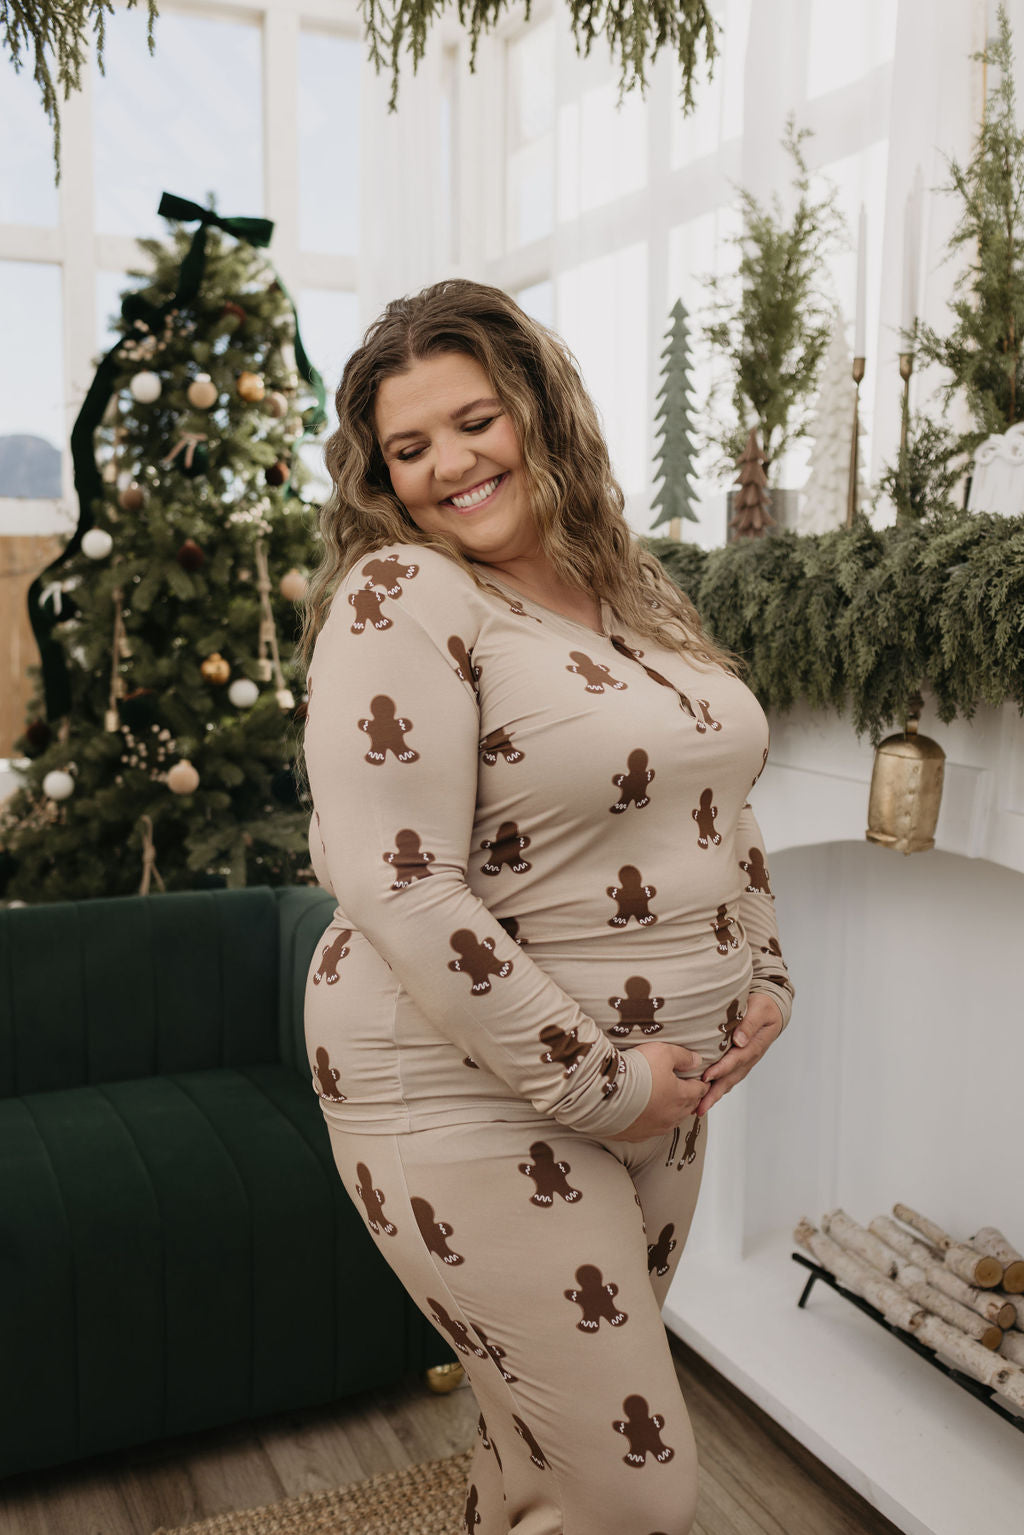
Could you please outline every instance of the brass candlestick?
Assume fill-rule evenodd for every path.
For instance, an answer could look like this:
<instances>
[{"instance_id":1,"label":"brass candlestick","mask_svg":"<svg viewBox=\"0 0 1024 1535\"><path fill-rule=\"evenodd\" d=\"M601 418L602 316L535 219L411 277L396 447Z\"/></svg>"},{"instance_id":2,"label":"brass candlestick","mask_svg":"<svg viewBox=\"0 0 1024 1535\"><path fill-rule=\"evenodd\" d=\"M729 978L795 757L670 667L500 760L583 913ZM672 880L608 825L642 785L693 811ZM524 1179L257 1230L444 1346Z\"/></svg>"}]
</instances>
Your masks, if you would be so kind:
<instances>
[{"instance_id":1,"label":"brass candlestick","mask_svg":"<svg viewBox=\"0 0 1024 1535\"><path fill-rule=\"evenodd\" d=\"M903 381L900 442L898 467L899 471L900 502L897 515L910 516L910 498L908 448L907 444L909 424L909 391L913 365L913 353L901 353L899 359L900 375Z\"/></svg>"},{"instance_id":2,"label":"brass candlestick","mask_svg":"<svg viewBox=\"0 0 1024 1535\"><path fill-rule=\"evenodd\" d=\"M852 526L856 510L858 467L859 433L859 387L865 373L865 359L862 355L853 358L852 375L855 388L853 414L846 522L847 527Z\"/></svg>"}]
</instances>

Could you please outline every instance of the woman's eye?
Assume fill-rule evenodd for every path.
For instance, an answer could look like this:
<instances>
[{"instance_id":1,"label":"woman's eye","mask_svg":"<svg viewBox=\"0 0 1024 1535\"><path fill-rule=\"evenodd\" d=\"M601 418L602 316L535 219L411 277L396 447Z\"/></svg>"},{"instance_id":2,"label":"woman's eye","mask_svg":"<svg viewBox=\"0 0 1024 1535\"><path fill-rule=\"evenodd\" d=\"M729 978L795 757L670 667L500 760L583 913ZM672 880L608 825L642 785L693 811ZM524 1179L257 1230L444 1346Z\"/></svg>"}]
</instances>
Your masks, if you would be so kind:
<instances>
[{"instance_id":1,"label":"woman's eye","mask_svg":"<svg viewBox=\"0 0 1024 1535\"><path fill-rule=\"evenodd\" d=\"M474 432L479 432L483 430L491 424L495 418L493 417L481 421L466 425L463 430ZM416 458L423 450L421 449L414 449L403 453L399 453L397 457L400 462L409 462Z\"/></svg>"}]
</instances>

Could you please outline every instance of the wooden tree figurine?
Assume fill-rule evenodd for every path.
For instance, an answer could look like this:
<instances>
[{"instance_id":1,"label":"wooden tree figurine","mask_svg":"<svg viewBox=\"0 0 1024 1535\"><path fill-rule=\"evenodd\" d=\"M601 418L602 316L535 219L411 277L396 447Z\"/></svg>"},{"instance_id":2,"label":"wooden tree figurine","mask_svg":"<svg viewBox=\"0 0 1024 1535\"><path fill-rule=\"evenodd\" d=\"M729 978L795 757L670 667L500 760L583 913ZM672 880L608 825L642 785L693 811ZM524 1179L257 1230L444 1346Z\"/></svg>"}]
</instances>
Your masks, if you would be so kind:
<instances>
[{"instance_id":1,"label":"wooden tree figurine","mask_svg":"<svg viewBox=\"0 0 1024 1535\"><path fill-rule=\"evenodd\" d=\"M681 300L677 299L671 312L670 327L662 355L664 363L656 422L661 423L655 480L663 482L652 504L660 511L651 528L676 519L698 520L693 508L694 492L692 481L694 450L692 435L692 416L693 408L690 374L691 363L686 310Z\"/></svg>"},{"instance_id":2,"label":"wooden tree figurine","mask_svg":"<svg viewBox=\"0 0 1024 1535\"><path fill-rule=\"evenodd\" d=\"M739 472L739 488L733 504L733 514L729 526L733 539L761 537L770 528L776 525L769 511L770 501L764 469L764 454L760 445L756 428L751 428L745 448L737 464Z\"/></svg>"}]
</instances>

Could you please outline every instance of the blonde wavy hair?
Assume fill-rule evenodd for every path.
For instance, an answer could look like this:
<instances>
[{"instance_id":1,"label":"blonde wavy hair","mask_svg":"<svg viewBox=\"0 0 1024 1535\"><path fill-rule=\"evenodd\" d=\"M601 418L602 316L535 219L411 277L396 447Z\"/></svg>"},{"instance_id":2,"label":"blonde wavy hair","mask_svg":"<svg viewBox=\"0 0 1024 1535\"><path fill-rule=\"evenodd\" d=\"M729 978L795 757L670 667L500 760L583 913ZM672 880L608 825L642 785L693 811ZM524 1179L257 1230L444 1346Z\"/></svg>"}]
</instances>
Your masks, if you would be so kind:
<instances>
[{"instance_id":1,"label":"blonde wavy hair","mask_svg":"<svg viewBox=\"0 0 1024 1535\"><path fill-rule=\"evenodd\" d=\"M738 660L705 634L693 603L668 577L657 559L637 542L624 518L624 494L613 476L596 409L584 385L575 358L561 337L526 314L503 290L466 279L446 279L414 295L391 301L347 360L336 396L338 427L325 444L325 460L333 488L318 517L324 557L309 581L297 653L304 675L336 589L354 564L386 544L397 542L438 549L464 568L480 588L494 590L479 567L448 537L421 531L396 495L376 435L373 415L378 388L385 379L408 371L418 360L446 353L462 353L480 363L514 425L522 455L522 473L541 548L565 584L604 598L624 626L660 645L737 674Z\"/></svg>"}]
</instances>

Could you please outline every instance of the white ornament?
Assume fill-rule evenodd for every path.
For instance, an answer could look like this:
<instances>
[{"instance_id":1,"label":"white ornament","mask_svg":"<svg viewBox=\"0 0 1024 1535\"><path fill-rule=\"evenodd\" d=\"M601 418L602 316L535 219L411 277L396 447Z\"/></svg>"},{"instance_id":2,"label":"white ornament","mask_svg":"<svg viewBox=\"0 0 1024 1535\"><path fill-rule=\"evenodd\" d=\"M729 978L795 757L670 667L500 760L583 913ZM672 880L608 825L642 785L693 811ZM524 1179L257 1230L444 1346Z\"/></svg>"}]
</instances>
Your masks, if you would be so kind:
<instances>
[{"instance_id":1,"label":"white ornament","mask_svg":"<svg viewBox=\"0 0 1024 1535\"><path fill-rule=\"evenodd\" d=\"M162 391L162 384L158 374L148 370L142 370L133 375L129 384L130 391L135 400L144 404L152 404L159 398Z\"/></svg>"},{"instance_id":2,"label":"white ornament","mask_svg":"<svg viewBox=\"0 0 1024 1535\"><path fill-rule=\"evenodd\" d=\"M106 484L113 484L117 482L119 472L116 460L110 459L103 467L101 474L102 481Z\"/></svg>"},{"instance_id":3,"label":"white ornament","mask_svg":"<svg viewBox=\"0 0 1024 1535\"><path fill-rule=\"evenodd\" d=\"M1004 433L990 436L977 447L967 510L973 512L987 512L1016 517L1024 510L1024 423L1017 423Z\"/></svg>"},{"instance_id":4,"label":"white ornament","mask_svg":"<svg viewBox=\"0 0 1024 1535\"><path fill-rule=\"evenodd\" d=\"M287 711L295 708L295 701L292 692L287 688L277 690L275 695L277 703L281 709Z\"/></svg>"},{"instance_id":5,"label":"white ornament","mask_svg":"<svg viewBox=\"0 0 1024 1535\"><path fill-rule=\"evenodd\" d=\"M280 579L279 589L283 597L294 602L299 602L305 597L308 583L305 575L297 569L291 569Z\"/></svg>"},{"instance_id":6,"label":"white ornament","mask_svg":"<svg viewBox=\"0 0 1024 1535\"><path fill-rule=\"evenodd\" d=\"M84 534L81 545L82 551L88 558L99 561L106 558L110 553L113 547L113 539L107 531L97 528L92 528Z\"/></svg>"},{"instance_id":7,"label":"white ornament","mask_svg":"<svg viewBox=\"0 0 1024 1535\"><path fill-rule=\"evenodd\" d=\"M237 708L247 708L255 704L259 696L259 690L255 682L247 678L243 677L233 681L228 690L229 699Z\"/></svg>"},{"instance_id":8,"label":"white ornament","mask_svg":"<svg viewBox=\"0 0 1024 1535\"><path fill-rule=\"evenodd\" d=\"M200 781L198 772L188 759L182 759L167 772L167 783L172 792L183 795L194 792Z\"/></svg>"},{"instance_id":9,"label":"white ornament","mask_svg":"<svg viewBox=\"0 0 1024 1535\"><path fill-rule=\"evenodd\" d=\"M46 796L54 800L61 801L67 799L74 793L75 783L71 774L63 770L52 770L43 779L43 791Z\"/></svg>"}]
</instances>

